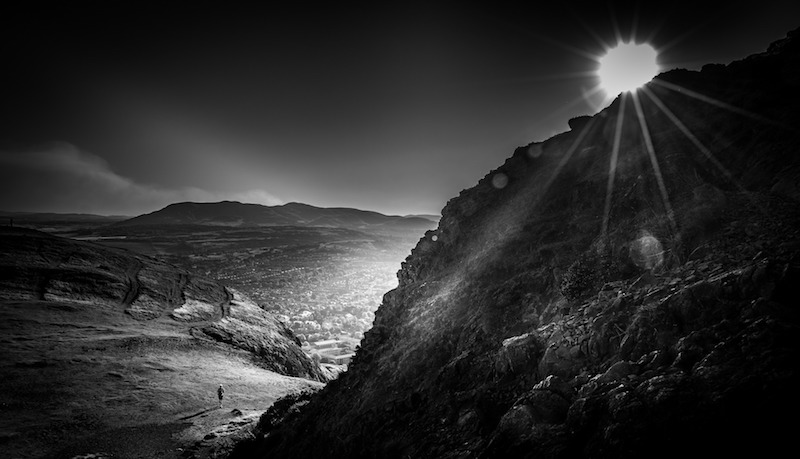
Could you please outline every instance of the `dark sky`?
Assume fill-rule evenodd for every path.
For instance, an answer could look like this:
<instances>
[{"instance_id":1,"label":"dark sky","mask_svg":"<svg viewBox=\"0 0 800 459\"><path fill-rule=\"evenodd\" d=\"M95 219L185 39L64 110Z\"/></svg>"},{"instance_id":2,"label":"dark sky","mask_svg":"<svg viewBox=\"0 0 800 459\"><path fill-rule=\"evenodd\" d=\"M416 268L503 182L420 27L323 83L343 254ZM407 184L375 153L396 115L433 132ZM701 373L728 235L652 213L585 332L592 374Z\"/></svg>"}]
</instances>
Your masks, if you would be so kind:
<instances>
[{"instance_id":1,"label":"dark sky","mask_svg":"<svg viewBox=\"0 0 800 459\"><path fill-rule=\"evenodd\" d=\"M559 7L466 6L460 2L328 2L326 6L294 1L294 7L237 7L228 2L145 6L146 2L63 2L56 8L37 2L0 7L0 209L138 215L174 202L232 200L270 204L298 201L315 205L357 207L391 214L438 213L446 201L499 165L518 147L566 130L569 117L595 113L603 103L602 93L585 97L596 84L596 60L618 36L649 42L659 51L662 69L681 67L696 69L708 62L727 63L762 50L800 24L800 2L663 2L659 7L595 1L590 8L575 2Z\"/></svg>"}]
</instances>

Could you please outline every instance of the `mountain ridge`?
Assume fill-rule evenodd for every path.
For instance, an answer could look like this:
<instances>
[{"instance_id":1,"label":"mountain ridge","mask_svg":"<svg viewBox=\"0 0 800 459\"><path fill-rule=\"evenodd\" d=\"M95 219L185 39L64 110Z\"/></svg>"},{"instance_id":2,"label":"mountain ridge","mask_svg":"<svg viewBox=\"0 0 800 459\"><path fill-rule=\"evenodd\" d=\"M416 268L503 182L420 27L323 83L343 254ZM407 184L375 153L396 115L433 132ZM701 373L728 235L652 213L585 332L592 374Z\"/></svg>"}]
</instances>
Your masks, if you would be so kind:
<instances>
[{"instance_id":1,"label":"mountain ridge","mask_svg":"<svg viewBox=\"0 0 800 459\"><path fill-rule=\"evenodd\" d=\"M214 226L308 226L337 227L366 230L396 230L415 229L426 230L435 227L436 222L424 217L414 216L389 216L376 212L350 208L339 207L325 208L294 202L276 206L266 206L259 204L251 204L234 201L222 201L210 203L184 202L171 204L159 210L123 221L115 223L115 227L150 225L196 224Z\"/></svg>"}]
</instances>

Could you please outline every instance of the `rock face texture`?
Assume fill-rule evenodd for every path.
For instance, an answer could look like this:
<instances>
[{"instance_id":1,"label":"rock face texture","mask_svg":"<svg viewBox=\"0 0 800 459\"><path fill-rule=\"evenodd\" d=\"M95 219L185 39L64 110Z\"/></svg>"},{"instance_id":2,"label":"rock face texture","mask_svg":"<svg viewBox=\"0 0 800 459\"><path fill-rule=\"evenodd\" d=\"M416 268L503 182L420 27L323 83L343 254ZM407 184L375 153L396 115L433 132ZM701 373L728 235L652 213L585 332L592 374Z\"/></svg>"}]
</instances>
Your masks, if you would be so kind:
<instances>
[{"instance_id":1,"label":"rock face texture","mask_svg":"<svg viewBox=\"0 0 800 459\"><path fill-rule=\"evenodd\" d=\"M674 70L661 75L638 93L622 96L599 114L572 123L573 130L519 149L500 167L447 204L437 230L426 233L399 270L400 287L387 293L348 371L318 393L285 400L266 413L255 439L239 445L236 457L664 457L754 453L765 457L791 445L798 405L800 333L796 288L800 280L800 97L800 33L794 32L764 53L727 65L705 66L701 72Z\"/></svg>"},{"instance_id":2,"label":"rock face texture","mask_svg":"<svg viewBox=\"0 0 800 459\"><path fill-rule=\"evenodd\" d=\"M285 375L302 377L325 382L329 376L301 350L299 342L290 329L243 295L212 280L191 274L187 271L152 258L95 244L67 239L28 229L2 227L0 231L0 300L7 302L40 301L77 304L96 309L99 315L109 313L112 321L124 314L146 326L153 323L152 328L168 326L187 331L198 339L212 339L252 353L259 366Z\"/></svg>"}]
</instances>

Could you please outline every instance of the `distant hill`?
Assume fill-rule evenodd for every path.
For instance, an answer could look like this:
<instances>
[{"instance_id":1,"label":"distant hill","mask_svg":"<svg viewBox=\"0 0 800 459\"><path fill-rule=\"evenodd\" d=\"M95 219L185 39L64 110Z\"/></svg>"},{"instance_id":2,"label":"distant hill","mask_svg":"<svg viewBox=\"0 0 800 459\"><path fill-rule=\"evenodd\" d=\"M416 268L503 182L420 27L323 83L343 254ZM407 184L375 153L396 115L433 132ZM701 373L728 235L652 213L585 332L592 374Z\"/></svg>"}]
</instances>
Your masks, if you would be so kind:
<instances>
[{"instance_id":1,"label":"distant hill","mask_svg":"<svg viewBox=\"0 0 800 459\"><path fill-rule=\"evenodd\" d=\"M410 218L415 217L427 219L438 223L440 221L441 217L440 215L428 214L408 214L410 215L405 215L406 218Z\"/></svg>"},{"instance_id":2,"label":"distant hill","mask_svg":"<svg viewBox=\"0 0 800 459\"><path fill-rule=\"evenodd\" d=\"M202 203L186 202L172 204L160 210L116 223L115 226L185 225L232 226L236 227L281 226L304 226L331 227L390 232L414 230L425 231L436 227L437 221L421 216L388 216L377 212L348 208L322 208L300 203L290 203L278 206L268 206L227 201L212 203Z\"/></svg>"},{"instance_id":3,"label":"distant hill","mask_svg":"<svg viewBox=\"0 0 800 459\"><path fill-rule=\"evenodd\" d=\"M107 224L129 219L129 216L108 216L92 214L74 213L31 212L5 211L0 210L0 224L9 224L11 219L17 225L32 224L36 225L49 224L88 224L92 225L99 224Z\"/></svg>"},{"instance_id":4,"label":"distant hill","mask_svg":"<svg viewBox=\"0 0 800 459\"><path fill-rule=\"evenodd\" d=\"M7 217L22 218L32 220L56 220L81 222L86 221L96 221L121 220L130 218L129 216L117 215L108 216L104 215L80 213L66 213L44 212L33 212L11 211L6 211L0 210L0 216Z\"/></svg>"}]
</instances>

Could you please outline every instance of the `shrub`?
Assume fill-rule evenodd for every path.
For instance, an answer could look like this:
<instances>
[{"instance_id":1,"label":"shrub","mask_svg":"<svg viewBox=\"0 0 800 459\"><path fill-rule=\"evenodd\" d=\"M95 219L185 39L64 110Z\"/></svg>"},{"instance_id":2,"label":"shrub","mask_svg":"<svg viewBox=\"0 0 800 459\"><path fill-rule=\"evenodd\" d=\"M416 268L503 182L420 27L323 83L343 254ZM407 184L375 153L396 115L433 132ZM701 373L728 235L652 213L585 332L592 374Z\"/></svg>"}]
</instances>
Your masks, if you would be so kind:
<instances>
[{"instance_id":1,"label":"shrub","mask_svg":"<svg viewBox=\"0 0 800 459\"><path fill-rule=\"evenodd\" d=\"M613 279L617 273L618 267L613 263L611 253L602 248L598 250L591 250L580 255L578 259L569 266L561 278L560 291L564 297L570 300L576 300L590 293L592 293L604 283Z\"/></svg>"},{"instance_id":2,"label":"shrub","mask_svg":"<svg viewBox=\"0 0 800 459\"><path fill-rule=\"evenodd\" d=\"M296 415L302 407L306 405L317 391L314 389L306 389L301 391L288 394L274 402L272 406L265 412L261 416L258 425L258 429L262 432L268 432L279 425L281 422L292 415Z\"/></svg>"}]
</instances>

